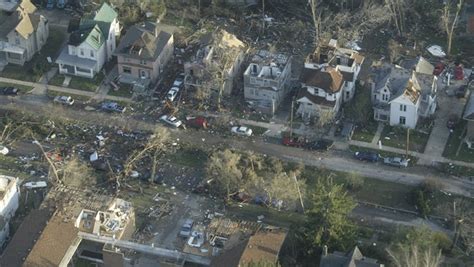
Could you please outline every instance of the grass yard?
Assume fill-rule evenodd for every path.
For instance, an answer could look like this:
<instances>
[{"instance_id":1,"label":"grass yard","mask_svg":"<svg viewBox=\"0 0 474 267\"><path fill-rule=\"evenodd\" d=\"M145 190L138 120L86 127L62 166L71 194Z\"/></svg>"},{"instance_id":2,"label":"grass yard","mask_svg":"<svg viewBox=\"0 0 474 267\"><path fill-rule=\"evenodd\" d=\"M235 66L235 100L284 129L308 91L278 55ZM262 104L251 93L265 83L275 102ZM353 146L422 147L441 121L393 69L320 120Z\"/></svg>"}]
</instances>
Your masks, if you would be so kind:
<instances>
[{"instance_id":1,"label":"grass yard","mask_svg":"<svg viewBox=\"0 0 474 267\"><path fill-rule=\"evenodd\" d=\"M63 85L64 79L65 81L65 77L64 75L60 75L58 74L53 77L53 78L48 81L50 85L58 86L62 87Z\"/></svg>"},{"instance_id":2,"label":"grass yard","mask_svg":"<svg viewBox=\"0 0 474 267\"><path fill-rule=\"evenodd\" d=\"M378 124L377 122L373 121L372 121L367 124L363 125L357 125L355 128L354 135L353 133L352 140L354 140L368 142L370 143L372 140L377 130Z\"/></svg>"},{"instance_id":3,"label":"grass yard","mask_svg":"<svg viewBox=\"0 0 474 267\"><path fill-rule=\"evenodd\" d=\"M443 156L450 159L455 160L469 162L474 162L474 150L468 148L466 144L461 141L464 137L466 128L466 120L461 120L456 127L453 132L449 137L443 152Z\"/></svg>"},{"instance_id":4,"label":"grass yard","mask_svg":"<svg viewBox=\"0 0 474 267\"><path fill-rule=\"evenodd\" d=\"M304 221L306 216L300 213L293 212L287 211L280 211L262 206L257 205L253 204L242 204L242 207L235 203L227 206L227 214L231 217L244 220L253 221L257 221L257 216L263 215L264 217L263 221L268 224L283 227L289 227L296 224L300 223Z\"/></svg>"},{"instance_id":5,"label":"grass yard","mask_svg":"<svg viewBox=\"0 0 474 267\"><path fill-rule=\"evenodd\" d=\"M25 81L37 82L43 74L50 70L53 65L47 62L47 57L50 57L54 60L59 52L62 45L67 35L63 31L53 27L50 27L48 40L39 53L36 53L30 61L26 63L22 66L10 64L8 64L5 68L0 74L3 77Z\"/></svg>"},{"instance_id":6,"label":"grass yard","mask_svg":"<svg viewBox=\"0 0 474 267\"><path fill-rule=\"evenodd\" d=\"M26 93L32 90L35 87L30 86L15 84L10 83L0 82L0 87L14 87L18 89L20 93Z\"/></svg>"},{"instance_id":7,"label":"grass yard","mask_svg":"<svg viewBox=\"0 0 474 267\"><path fill-rule=\"evenodd\" d=\"M183 147L179 149L175 152L166 154L165 159L168 160L174 164L190 167L197 168L202 168L204 167L209 155L202 149L195 147L190 147L186 146L188 147Z\"/></svg>"},{"instance_id":8,"label":"grass yard","mask_svg":"<svg viewBox=\"0 0 474 267\"><path fill-rule=\"evenodd\" d=\"M98 72L93 79L73 76L69 84L69 87L75 89L93 92L95 92L102 82L104 78L104 74L102 72Z\"/></svg>"},{"instance_id":9,"label":"grass yard","mask_svg":"<svg viewBox=\"0 0 474 267\"><path fill-rule=\"evenodd\" d=\"M242 126L246 126L253 130L251 131L253 132L252 135L254 136L258 136L262 135L268 130L267 128L251 125L244 125Z\"/></svg>"},{"instance_id":10,"label":"grass yard","mask_svg":"<svg viewBox=\"0 0 474 267\"><path fill-rule=\"evenodd\" d=\"M119 90L116 91L111 88L108 93L108 95L113 96L123 97L130 98L133 96L133 85L129 84L122 84L119 86Z\"/></svg>"},{"instance_id":11,"label":"grass yard","mask_svg":"<svg viewBox=\"0 0 474 267\"><path fill-rule=\"evenodd\" d=\"M385 125L380 138L382 145L402 149L406 149L407 130L403 128ZM410 130L409 141L409 150L412 151L423 153L427 142L429 137L429 134L419 132L415 130Z\"/></svg>"},{"instance_id":12,"label":"grass yard","mask_svg":"<svg viewBox=\"0 0 474 267\"><path fill-rule=\"evenodd\" d=\"M474 179L474 169L472 168L457 165L446 163L439 163L437 169L441 172L459 177L469 177L470 180Z\"/></svg>"}]
</instances>

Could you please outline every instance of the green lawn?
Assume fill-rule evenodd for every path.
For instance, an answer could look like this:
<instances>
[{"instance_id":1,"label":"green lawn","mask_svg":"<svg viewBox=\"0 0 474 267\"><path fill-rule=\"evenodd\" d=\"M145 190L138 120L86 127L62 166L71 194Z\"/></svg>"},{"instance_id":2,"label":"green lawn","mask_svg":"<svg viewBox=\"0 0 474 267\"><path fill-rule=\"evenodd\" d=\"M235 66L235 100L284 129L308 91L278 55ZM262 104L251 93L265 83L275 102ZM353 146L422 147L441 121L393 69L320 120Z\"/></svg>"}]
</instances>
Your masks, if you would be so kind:
<instances>
[{"instance_id":1,"label":"green lawn","mask_svg":"<svg viewBox=\"0 0 474 267\"><path fill-rule=\"evenodd\" d=\"M461 177L470 177L474 178L474 169L472 168L457 165L446 163L439 163L438 165L438 169L439 171L447 174L456 176Z\"/></svg>"},{"instance_id":2,"label":"green lawn","mask_svg":"<svg viewBox=\"0 0 474 267\"><path fill-rule=\"evenodd\" d=\"M243 125L248 127L253 130L251 131L253 132L252 135L254 136L258 136L262 135L268 130L267 128L251 125Z\"/></svg>"},{"instance_id":3,"label":"green lawn","mask_svg":"<svg viewBox=\"0 0 474 267\"><path fill-rule=\"evenodd\" d=\"M367 142L371 142L377 130L378 124L377 122L373 121L372 121L367 124L363 125L357 125L355 129L354 133L352 137L352 140L362 141Z\"/></svg>"},{"instance_id":4,"label":"green lawn","mask_svg":"<svg viewBox=\"0 0 474 267\"><path fill-rule=\"evenodd\" d=\"M133 85L127 84L122 84L119 86L119 90L116 91L111 88L108 93L108 95L114 96L131 98L133 95Z\"/></svg>"},{"instance_id":5,"label":"green lawn","mask_svg":"<svg viewBox=\"0 0 474 267\"><path fill-rule=\"evenodd\" d=\"M0 87L13 87L17 88L20 92L21 93L26 93L32 90L34 88L30 86L29 86L14 84L10 83L0 82Z\"/></svg>"},{"instance_id":6,"label":"green lawn","mask_svg":"<svg viewBox=\"0 0 474 267\"><path fill-rule=\"evenodd\" d=\"M98 87L102 82L104 78L104 74L102 72L98 72L93 79L86 78L74 76L73 75L68 87L71 88L85 91L94 92L96 91ZM65 76L61 74L58 74L49 81L49 84L57 86L63 86L63 82L65 78Z\"/></svg>"},{"instance_id":7,"label":"green lawn","mask_svg":"<svg viewBox=\"0 0 474 267\"><path fill-rule=\"evenodd\" d=\"M35 82L39 80L43 73L49 71L54 64L47 63L47 57L51 57L54 61L66 37L64 32L53 27L50 27L48 40L39 53L35 54L31 60L22 66L8 64L5 68L0 74L3 77L25 81Z\"/></svg>"},{"instance_id":8,"label":"green lawn","mask_svg":"<svg viewBox=\"0 0 474 267\"><path fill-rule=\"evenodd\" d=\"M202 149L195 147L191 147L187 146L179 149L175 152L166 154L165 159L167 159L174 164L182 165L184 166L197 168L201 169L207 161L208 153Z\"/></svg>"},{"instance_id":9,"label":"green lawn","mask_svg":"<svg viewBox=\"0 0 474 267\"><path fill-rule=\"evenodd\" d=\"M461 120L455 128L453 132L449 137L443 152L443 156L450 159L468 162L474 162L474 150L468 148L466 144L462 142L463 137L464 138L466 126L466 120ZM459 153L458 151L459 148Z\"/></svg>"},{"instance_id":10,"label":"green lawn","mask_svg":"<svg viewBox=\"0 0 474 267\"><path fill-rule=\"evenodd\" d=\"M407 129L402 128L393 126L385 125L381 135L380 139L383 145L396 148L406 149L407 133ZM429 134L422 133L415 130L410 130L409 141L409 150L417 152L423 153L424 150L429 137Z\"/></svg>"}]
</instances>

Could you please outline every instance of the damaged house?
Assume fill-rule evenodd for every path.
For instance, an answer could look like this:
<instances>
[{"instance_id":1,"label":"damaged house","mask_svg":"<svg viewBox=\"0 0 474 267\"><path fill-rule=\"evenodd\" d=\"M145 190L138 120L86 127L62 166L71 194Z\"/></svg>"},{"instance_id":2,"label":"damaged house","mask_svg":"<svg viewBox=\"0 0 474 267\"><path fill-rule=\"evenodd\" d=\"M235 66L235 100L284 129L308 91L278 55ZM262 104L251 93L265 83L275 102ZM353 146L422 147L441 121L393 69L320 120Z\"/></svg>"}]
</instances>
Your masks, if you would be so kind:
<instances>
[{"instance_id":1,"label":"damaged house","mask_svg":"<svg viewBox=\"0 0 474 267\"><path fill-rule=\"evenodd\" d=\"M111 60L116 46L116 39L120 32L120 25L118 21L118 13L105 2L98 11L94 14L87 15L82 17L77 28L71 29L73 30L66 45L62 50L56 61L59 67L59 73L64 74L92 78L99 72L107 61Z\"/></svg>"},{"instance_id":2,"label":"damaged house","mask_svg":"<svg viewBox=\"0 0 474 267\"><path fill-rule=\"evenodd\" d=\"M260 50L253 56L249 65L244 74L244 96L246 101L253 104L254 108L264 113L273 115L280 104L285 98L291 89L292 57L285 54L273 53L266 50Z\"/></svg>"},{"instance_id":3,"label":"damaged house","mask_svg":"<svg viewBox=\"0 0 474 267\"><path fill-rule=\"evenodd\" d=\"M141 85L144 89L151 83L156 82L161 76L167 64L173 56L174 42L174 36L171 30L164 25L150 22L146 22L130 27L122 38L115 52L117 59L120 82L130 84Z\"/></svg>"},{"instance_id":4,"label":"damaged house","mask_svg":"<svg viewBox=\"0 0 474 267\"><path fill-rule=\"evenodd\" d=\"M297 97L298 107L297 114L301 115L303 119L308 119L321 116L321 112L328 112L335 116L338 112L342 103L350 101L354 97L356 88L355 87L364 58L357 51L339 47L336 40L332 39L325 45L318 46L315 51L306 58L301 79L302 89Z\"/></svg>"},{"instance_id":5,"label":"damaged house","mask_svg":"<svg viewBox=\"0 0 474 267\"><path fill-rule=\"evenodd\" d=\"M222 29L205 34L197 41L198 50L189 62L184 62L184 69L186 77L185 84L186 88L193 87L198 88L202 86L206 86L222 95L230 95L235 83L238 78L243 60L244 60L246 45L235 36Z\"/></svg>"},{"instance_id":6,"label":"damaged house","mask_svg":"<svg viewBox=\"0 0 474 267\"><path fill-rule=\"evenodd\" d=\"M43 16L36 12L36 7L28 0L23 0L17 7L14 12L7 16L3 16L0 13L0 69L10 63L13 64L22 65L31 60L36 53L40 51L43 46L46 42L49 35L49 27L48 20Z\"/></svg>"},{"instance_id":7,"label":"damaged house","mask_svg":"<svg viewBox=\"0 0 474 267\"><path fill-rule=\"evenodd\" d=\"M469 97L469 99L465 107L464 113L463 115L463 119L467 121L467 127L466 134L464 138L464 141L469 149L474 149L474 95L472 92Z\"/></svg>"},{"instance_id":8,"label":"damaged house","mask_svg":"<svg viewBox=\"0 0 474 267\"><path fill-rule=\"evenodd\" d=\"M372 90L371 94L374 112L374 119L383 122L387 122L391 125L397 125L408 128L414 129L418 121L419 117L428 117L434 114L436 107L437 77L427 73L432 73L432 67L426 64L430 64L419 57L415 64L410 64L411 68L408 69L398 66L385 65L377 67L375 71L375 78L372 84Z\"/></svg>"}]
</instances>

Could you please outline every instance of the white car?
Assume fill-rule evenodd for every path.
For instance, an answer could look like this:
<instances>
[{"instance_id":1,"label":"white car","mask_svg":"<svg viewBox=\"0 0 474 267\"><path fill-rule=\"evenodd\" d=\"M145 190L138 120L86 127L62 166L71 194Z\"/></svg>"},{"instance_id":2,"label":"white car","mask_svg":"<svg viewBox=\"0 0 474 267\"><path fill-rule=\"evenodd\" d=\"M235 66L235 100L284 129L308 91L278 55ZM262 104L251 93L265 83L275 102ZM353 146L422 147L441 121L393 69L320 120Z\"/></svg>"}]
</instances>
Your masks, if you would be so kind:
<instances>
[{"instance_id":1,"label":"white car","mask_svg":"<svg viewBox=\"0 0 474 267\"><path fill-rule=\"evenodd\" d=\"M62 104L65 105L69 105L69 106L74 104L74 99L69 96L56 96L53 101L56 103Z\"/></svg>"},{"instance_id":2,"label":"white car","mask_svg":"<svg viewBox=\"0 0 474 267\"><path fill-rule=\"evenodd\" d=\"M166 96L166 98L170 101L174 101L174 100L176 97L179 91L179 88L175 87L172 87L168 92Z\"/></svg>"},{"instance_id":3,"label":"white car","mask_svg":"<svg viewBox=\"0 0 474 267\"><path fill-rule=\"evenodd\" d=\"M252 129L249 128L245 126L236 126L231 128L231 132L238 135L247 136L251 136L252 134Z\"/></svg>"},{"instance_id":4,"label":"white car","mask_svg":"<svg viewBox=\"0 0 474 267\"><path fill-rule=\"evenodd\" d=\"M0 154L5 155L7 155L9 153L9 149L7 147L0 145Z\"/></svg>"},{"instance_id":5,"label":"white car","mask_svg":"<svg viewBox=\"0 0 474 267\"><path fill-rule=\"evenodd\" d=\"M178 120L176 117L167 115L164 115L160 117L160 120L169 125L177 128L181 126L182 125L182 121Z\"/></svg>"}]
</instances>

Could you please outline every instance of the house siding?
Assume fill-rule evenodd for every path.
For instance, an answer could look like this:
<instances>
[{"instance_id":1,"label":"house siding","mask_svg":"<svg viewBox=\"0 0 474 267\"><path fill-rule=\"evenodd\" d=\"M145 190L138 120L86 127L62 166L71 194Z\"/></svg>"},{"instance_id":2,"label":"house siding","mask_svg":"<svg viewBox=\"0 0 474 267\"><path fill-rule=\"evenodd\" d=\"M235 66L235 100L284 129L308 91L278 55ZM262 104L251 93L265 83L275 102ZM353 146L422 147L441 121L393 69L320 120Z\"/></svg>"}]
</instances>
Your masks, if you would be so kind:
<instances>
[{"instance_id":1,"label":"house siding","mask_svg":"<svg viewBox=\"0 0 474 267\"><path fill-rule=\"evenodd\" d=\"M403 98L398 98L390 102L390 122L389 120L391 126L400 126L413 129L415 128L418 120L418 102L416 105L409 101ZM405 125L400 125L400 117L405 117L406 120ZM406 105L406 111L400 111L400 105Z\"/></svg>"}]
</instances>

